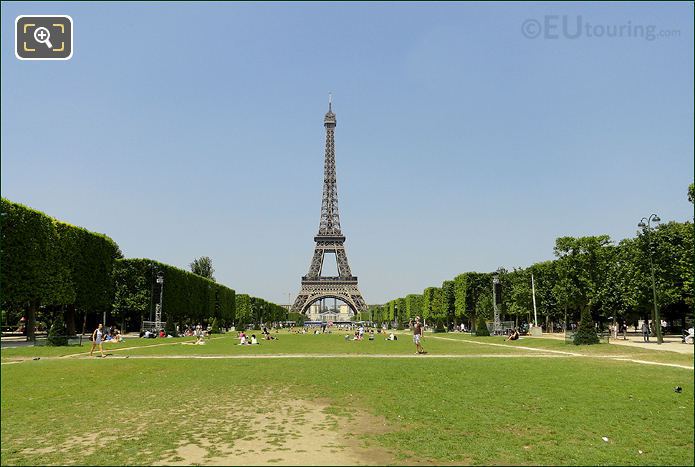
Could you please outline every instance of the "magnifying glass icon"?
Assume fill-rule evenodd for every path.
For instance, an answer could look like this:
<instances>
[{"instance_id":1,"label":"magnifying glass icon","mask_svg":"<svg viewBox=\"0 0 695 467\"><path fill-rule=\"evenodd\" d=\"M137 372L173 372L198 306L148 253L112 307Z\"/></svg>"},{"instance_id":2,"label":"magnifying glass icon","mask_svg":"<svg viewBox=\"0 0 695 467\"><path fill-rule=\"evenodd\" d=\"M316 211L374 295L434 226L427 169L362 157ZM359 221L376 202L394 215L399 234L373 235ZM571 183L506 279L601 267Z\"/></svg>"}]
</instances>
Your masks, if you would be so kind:
<instances>
[{"instance_id":1,"label":"magnifying glass icon","mask_svg":"<svg viewBox=\"0 0 695 467\"><path fill-rule=\"evenodd\" d=\"M43 27L38 27L40 28L36 28L33 35L35 40L40 43L44 43L49 49L52 49L52 44L49 39L50 39L50 32L47 28Z\"/></svg>"}]
</instances>

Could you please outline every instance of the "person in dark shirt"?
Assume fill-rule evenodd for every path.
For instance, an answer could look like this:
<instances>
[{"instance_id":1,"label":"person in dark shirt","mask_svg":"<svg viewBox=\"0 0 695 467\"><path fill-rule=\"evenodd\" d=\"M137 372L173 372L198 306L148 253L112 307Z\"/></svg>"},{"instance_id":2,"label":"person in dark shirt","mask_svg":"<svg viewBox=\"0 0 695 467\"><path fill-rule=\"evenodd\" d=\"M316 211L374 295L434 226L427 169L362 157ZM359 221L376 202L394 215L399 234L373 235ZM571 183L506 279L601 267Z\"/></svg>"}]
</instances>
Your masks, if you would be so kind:
<instances>
[{"instance_id":1,"label":"person in dark shirt","mask_svg":"<svg viewBox=\"0 0 695 467\"><path fill-rule=\"evenodd\" d=\"M519 338L519 333L517 329L516 328L512 330L512 331L507 339L508 341L513 340L518 340Z\"/></svg>"}]
</instances>

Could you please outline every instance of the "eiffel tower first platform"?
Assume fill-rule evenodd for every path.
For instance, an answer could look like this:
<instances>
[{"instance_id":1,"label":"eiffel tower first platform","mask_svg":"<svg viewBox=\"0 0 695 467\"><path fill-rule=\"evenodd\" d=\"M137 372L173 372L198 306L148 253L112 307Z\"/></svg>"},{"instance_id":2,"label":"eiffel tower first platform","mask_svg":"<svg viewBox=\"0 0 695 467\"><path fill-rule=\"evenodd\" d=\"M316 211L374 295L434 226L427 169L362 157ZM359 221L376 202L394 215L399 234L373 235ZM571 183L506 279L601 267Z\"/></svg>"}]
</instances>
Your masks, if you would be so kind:
<instances>
[{"instance_id":1,"label":"eiffel tower first platform","mask_svg":"<svg viewBox=\"0 0 695 467\"><path fill-rule=\"evenodd\" d=\"M341 231L338 208L338 201L336 177L334 135L336 124L336 117L332 110L332 104L329 98L329 108L324 118L326 133L323 193L320 222L318 234L314 238L316 245L308 274L302 277L300 291L292 307L292 311L303 313L315 302L324 298L334 298L345 302L355 314L367 310L367 306L358 287L357 277L352 275L344 246L345 238ZM324 258L326 253L334 253L337 263L338 276L321 276Z\"/></svg>"}]
</instances>

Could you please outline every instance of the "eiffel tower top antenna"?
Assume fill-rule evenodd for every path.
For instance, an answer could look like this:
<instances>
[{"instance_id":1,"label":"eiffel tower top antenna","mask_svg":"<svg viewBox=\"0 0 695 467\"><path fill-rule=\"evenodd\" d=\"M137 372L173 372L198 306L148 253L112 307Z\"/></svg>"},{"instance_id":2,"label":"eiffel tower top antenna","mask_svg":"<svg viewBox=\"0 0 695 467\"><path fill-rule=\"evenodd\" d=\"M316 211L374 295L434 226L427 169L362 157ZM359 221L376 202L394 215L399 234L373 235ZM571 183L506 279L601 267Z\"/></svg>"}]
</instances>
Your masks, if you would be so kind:
<instances>
[{"instance_id":1,"label":"eiffel tower top antenna","mask_svg":"<svg viewBox=\"0 0 695 467\"><path fill-rule=\"evenodd\" d=\"M320 223L318 235L336 235L341 236L340 223L338 209L338 199L335 160L335 152L334 133L336 125L336 115L332 111L332 93L329 93L329 108L324 117L324 125L326 133L323 192Z\"/></svg>"}]
</instances>

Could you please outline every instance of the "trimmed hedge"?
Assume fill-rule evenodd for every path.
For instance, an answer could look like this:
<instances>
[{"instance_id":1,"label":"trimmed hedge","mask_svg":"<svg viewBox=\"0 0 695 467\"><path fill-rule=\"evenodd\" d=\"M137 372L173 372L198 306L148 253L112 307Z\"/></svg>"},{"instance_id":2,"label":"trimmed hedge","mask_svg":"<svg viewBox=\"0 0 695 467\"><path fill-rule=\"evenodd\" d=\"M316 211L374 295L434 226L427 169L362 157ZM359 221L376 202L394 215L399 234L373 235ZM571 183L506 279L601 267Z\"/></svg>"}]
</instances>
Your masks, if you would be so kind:
<instances>
[{"instance_id":1,"label":"trimmed hedge","mask_svg":"<svg viewBox=\"0 0 695 467\"><path fill-rule=\"evenodd\" d=\"M149 316L159 301L160 287L156 282L156 274L161 271L164 275L163 304L163 320L168 323L201 322L211 318L219 326L229 326L236 320L237 296L233 289L187 271L149 259L124 259L118 246L110 237L59 221L43 213L1 198L0 278L3 310L21 311L26 314L28 338L33 339L36 314L40 307L55 308L65 306L68 323L63 335L71 334L75 331L74 320L76 311L87 313L112 312L117 321L122 323L129 319L139 321ZM285 319L286 309L256 297L245 297L240 315L242 320L260 322Z\"/></svg>"},{"instance_id":2,"label":"trimmed hedge","mask_svg":"<svg viewBox=\"0 0 695 467\"><path fill-rule=\"evenodd\" d=\"M6 309L21 309L27 314L27 336L33 339L35 315L41 305L52 306L68 305L70 313L69 329L74 331L74 311L90 312L109 311L113 297L113 281L112 274L114 261L122 256L118 246L110 237L67 224L38 211L2 198L0 202L2 214L2 224L0 244L0 282L2 286L2 306Z\"/></svg>"},{"instance_id":3,"label":"trimmed hedge","mask_svg":"<svg viewBox=\"0 0 695 467\"><path fill-rule=\"evenodd\" d=\"M223 323L230 323L234 321L236 304L234 290L203 277L181 269L149 259L123 259L117 261L114 268L115 288L115 296L113 304L113 312L121 319L126 318L143 319L149 315L155 304L159 302L160 284L156 283L157 274L162 271L164 279L163 289L162 320L177 322L201 322L210 317L216 318Z\"/></svg>"},{"instance_id":4,"label":"trimmed hedge","mask_svg":"<svg viewBox=\"0 0 695 467\"><path fill-rule=\"evenodd\" d=\"M283 321L287 319L288 313L286 309L279 305L265 301L264 299L243 294L238 294L236 297L236 307L237 311L235 324L237 329L241 329L250 324L254 324L254 329L260 329L261 324L271 322Z\"/></svg>"}]
</instances>

